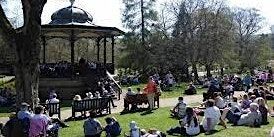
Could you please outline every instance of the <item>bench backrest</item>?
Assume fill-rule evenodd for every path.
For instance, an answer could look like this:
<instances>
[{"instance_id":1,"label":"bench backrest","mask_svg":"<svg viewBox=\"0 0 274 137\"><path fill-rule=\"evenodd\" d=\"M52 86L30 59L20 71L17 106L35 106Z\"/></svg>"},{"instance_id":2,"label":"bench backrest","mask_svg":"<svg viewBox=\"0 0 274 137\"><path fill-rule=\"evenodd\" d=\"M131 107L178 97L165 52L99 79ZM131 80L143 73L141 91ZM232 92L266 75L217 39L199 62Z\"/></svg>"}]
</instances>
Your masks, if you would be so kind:
<instances>
[{"instance_id":1,"label":"bench backrest","mask_svg":"<svg viewBox=\"0 0 274 137\"><path fill-rule=\"evenodd\" d=\"M94 109L106 108L109 107L109 103L110 99L108 98L94 98L92 99L86 99L79 101L73 101L72 108L73 108L75 112L84 111L88 111Z\"/></svg>"},{"instance_id":2,"label":"bench backrest","mask_svg":"<svg viewBox=\"0 0 274 137\"><path fill-rule=\"evenodd\" d=\"M51 103L45 104L46 107L48 111L50 117L54 115L54 114L58 114L58 118L61 119L61 115L60 102L58 103Z\"/></svg>"}]
</instances>

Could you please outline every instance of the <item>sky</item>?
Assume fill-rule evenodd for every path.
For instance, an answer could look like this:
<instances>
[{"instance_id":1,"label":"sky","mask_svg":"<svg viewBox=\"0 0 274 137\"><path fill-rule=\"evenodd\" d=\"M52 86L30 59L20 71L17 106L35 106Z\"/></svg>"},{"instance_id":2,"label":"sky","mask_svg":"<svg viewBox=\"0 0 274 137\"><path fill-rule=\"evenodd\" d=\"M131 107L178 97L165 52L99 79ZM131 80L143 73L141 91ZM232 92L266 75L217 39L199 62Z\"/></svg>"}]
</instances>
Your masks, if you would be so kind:
<instances>
[{"instance_id":1,"label":"sky","mask_svg":"<svg viewBox=\"0 0 274 137\"><path fill-rule=\"evenodd\" d=\"M121 21L122 15L122 9L123 7L122 0L75 0L74 6L76 6L85 10L88 12L93 16L94 20L94 24L103 26L107 26L116 27L123 30L123 26ZM263 26L265 26L264 27L261 32L264 33L270 33L270 26L274 24L274 0L227 0L230 6L233 7L253 8L257 8L265 19ZM70 5L70 0L48 0L44 8L42 16L42 24L46 24L50 22L51 20L50 18L52 14L53 13L59 9L66 7ZM156 9L160 10L159 5L169 0L157 0L158 2L156 8Z\"/></svg>"}]
</instances>

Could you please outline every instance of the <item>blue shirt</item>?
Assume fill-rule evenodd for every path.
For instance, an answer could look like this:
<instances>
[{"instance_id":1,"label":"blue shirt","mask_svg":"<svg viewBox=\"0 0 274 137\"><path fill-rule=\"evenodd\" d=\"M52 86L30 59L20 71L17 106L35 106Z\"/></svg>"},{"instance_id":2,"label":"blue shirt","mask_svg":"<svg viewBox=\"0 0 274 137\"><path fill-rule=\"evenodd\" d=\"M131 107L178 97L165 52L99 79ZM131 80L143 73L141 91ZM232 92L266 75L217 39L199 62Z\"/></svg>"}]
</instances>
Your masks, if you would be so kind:
<instances>
[{"instance_id":1,"label":"blue shirt","mask_svg":"<svg viewBox=\"0 0 274 137\"><path fill-rule=\"evenodd\" d=\"M26 111L19 111L17 115L18 119L22 119L21 120L26 118L30 118L29 119L33 116L32 115L29 111L25 110Z\"/></svg>"}]
</instances>

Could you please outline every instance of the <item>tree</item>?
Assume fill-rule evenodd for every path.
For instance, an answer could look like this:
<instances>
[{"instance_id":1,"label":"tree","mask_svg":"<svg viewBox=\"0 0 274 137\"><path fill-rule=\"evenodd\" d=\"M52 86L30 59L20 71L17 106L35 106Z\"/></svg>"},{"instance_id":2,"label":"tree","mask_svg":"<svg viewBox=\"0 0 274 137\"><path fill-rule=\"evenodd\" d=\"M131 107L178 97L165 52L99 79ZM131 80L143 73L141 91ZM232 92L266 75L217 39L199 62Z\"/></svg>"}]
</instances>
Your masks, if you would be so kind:
<instances>
[{"instance_id":1,"label":"tree","mask_svg":"<svg viewBox=\"0 0 274 137\"><path fill-rule=\"evenodd\" d=\"M236 8L234 12L234 27L236 34L236 42L239 48L238 51L240 57L242 57L244 50L245 47L249 45L252 41L252 39L253 35L257 33L261 28L263 17L257 12L259 12L258 10L253 8L251 9Z\"/></svg>"},{"instance_id":2,"label":"tree","mask_svg":"<svg viewBox=\"0 0 274 137\"><path fill-rule=\"evenodd\" d=\"M16 55L15 69L16 83L17 101L17 105L22 102L27 102L34 106L36 102L35 101L38 97L39 72L40 49L41 45L40 43L41 25L41 16L43 8L47 0L21 0L23 11L23 15L24 25L16 30L9 21L3 9L3 4L1 4L0 9L0 29L4 38L5 42L9 44L14 46Z\"/></svg>"},{"instance_id":3,"label":"tree","mask_svg":"<svg viewBox=\"0 0 274 137\"><path fill-rule=\"evenodd\" d=\"M152 8L155 2L155 0L123 0L125 7L123 11L123 16L122 21L125 27L129 29L130 31L125 36L122 41L122 44L124 48L122 50L126 52L126 53L122 55L119 62L120 66L126 66L135 69L143 70L147 69L147 65L149 60L150 53L150 43L148 42L143 42L148 40L150 35L150 31L152 27L152 26L157 19L157 12Z\"/></svg>"},{"instance_id":4,"label":"tree","mask_svg":"<svg viewBox=\"0 0 274 137\"><path fill-rule=\"evenodd\" d=\"M201 28L200 26L201 31L199 31L199 37L198 39L200 40L199 44L201 44L201 51L200 58L201 64L205 65L207 76L211 76L210 70L211 71L214 64L219 64L222 66L226 65L223 63L226 53L231 51L232 49L229 47L232 45L233 33L232 29L233 25L231 13L228 7L225 3L213 0L208 3L208 7L200 11L201 21Z\"/></svg>"}]
</instances>

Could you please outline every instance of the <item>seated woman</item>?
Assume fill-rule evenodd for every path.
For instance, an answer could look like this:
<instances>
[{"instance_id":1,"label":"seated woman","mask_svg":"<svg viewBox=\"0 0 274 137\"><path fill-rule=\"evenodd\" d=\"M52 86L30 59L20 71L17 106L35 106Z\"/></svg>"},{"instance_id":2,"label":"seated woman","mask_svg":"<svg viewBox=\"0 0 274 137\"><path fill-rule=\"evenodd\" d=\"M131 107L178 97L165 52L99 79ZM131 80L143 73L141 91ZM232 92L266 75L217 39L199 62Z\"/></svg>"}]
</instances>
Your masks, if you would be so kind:
<instances>
[{"instance_id":1,"label":"seated woman","mask_svg":"<svg viewBox=\"0 0 274 137\"><path fill-rule=\"evenodd\" d=\"M170 136L171 135L174 133L178 133L178 134L191 136L196 135L200 133L200 128L198 120L197 115L194 113L193 108L187 107L186 110L186 114L185 118L181 119L179 122L180 126L178 126L174 128L169 129L167 132Z\"/></svg>"},{"instance_id":2,"label":"seated woman","mask_svg":"<svg viewBox=\"0 0 274 137\"><path fill-rule=\"evenodd\" d=\"M43 106L37 106L35 109L35 113L33 117L30 120L29 137L45 136L47 135L47 131L54 132L56 134L58 134L59 125L55 124L51 124L51 119L47 116L44 113L43 115L44 111L45 111Z\"/></svg>"},{"instance_id":3,"label":"seated woman","mask_svg":"<svg viewBox=\"0 0 274 137\"><path fill-rule=\"evenodd\" d=\"M179 97L178 100L178 102L174 108L170 110L171 114L171 116L176 117L180 119L180 118L184 118L184 117L186 113L186 105L187 107L186 101L185 103L183 97Z\"/></svg>"},{"instance_id":4,"label":"seated woman","mask_svg":"<svg viewBox=\"0 0 274 137\"><path fill-rule=\"evenodd\" d=\"M196 88L193 84L194 83L190 83L188 89L185 90L184 94L188 95L192 95L197 93Z\"/></svg>"},{"instance_id":5,"label":"seated woman","mask_svg":"<svg viewBox=\"0 0 274 137\"><path fill-rule=\"evenodd\" d=\"M215 102L215 106L219 108L220 109L222 109L226 107L226 105L223 98L221 97L220 93L215 92L213 95L213 98Z\"/></svg>"},{"instance_id":6,"label":"seated woman","mask_svg":"<svg viewBox=\"0 0 274 137\"><path fill-rule=\"evenodd\" d=\"M258 111L259 105L256 103L251 103L250 106L250 111L246 114L242 114L238 112L236 113L234 113L228 109L225 109L223 112L222 117L223 121L226 117L229 121L235 125L245 125L254 127L254 126L256 127L260 125L261 125L262 119L261 112L260 114L259 109Z\"/></svg>"},{"instance_id":7,"label":"seated woman","mask_svg":"<svg viewBox=\"0 0 274 137\"><path fill-rule=\"evenodd\" d=\"M264 125L269 123L268 120L268 112L269 112L267 107L265 103L265 101L262 97L258 97L260 98L257 98L254 102L258 104L259 106L259 111L261 112L262 118L262 124Z\"/></svg>"},{"instance_id":8,"label":"seated woman","mask_svg":"<svg viewBox=\"0 0 274 137\"><path fill-rule=\"evenodd\" d=\"M243 98L241 102L241 109L245 109L249 108L251 103L252 103L251 99L250 101L247 94L245 94L244 93Z\"/></svg>"}]
</instances>

